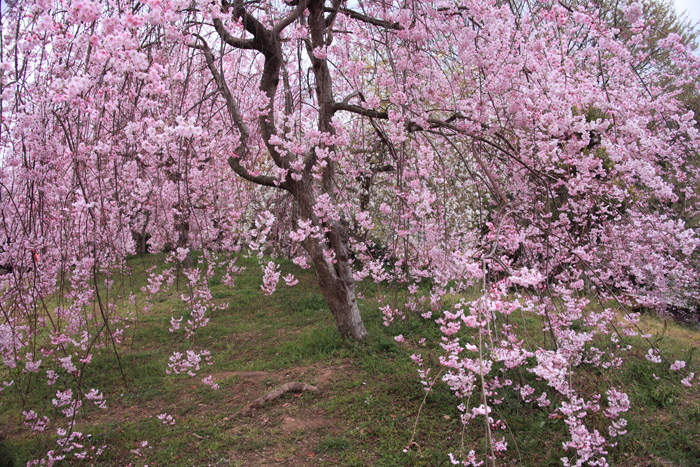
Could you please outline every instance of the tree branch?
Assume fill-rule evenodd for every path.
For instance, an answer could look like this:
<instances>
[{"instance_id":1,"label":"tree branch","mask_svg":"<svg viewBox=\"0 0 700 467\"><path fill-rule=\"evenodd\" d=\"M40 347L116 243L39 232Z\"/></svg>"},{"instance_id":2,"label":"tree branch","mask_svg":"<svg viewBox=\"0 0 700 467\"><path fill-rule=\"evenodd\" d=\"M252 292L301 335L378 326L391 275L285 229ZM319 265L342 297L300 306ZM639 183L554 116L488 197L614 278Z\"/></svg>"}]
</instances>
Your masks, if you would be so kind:
<instances>
[{"instance_id":1,"label":"tree branch","mask_svg":"<svg viewBox=\"0 0 700 467\"><path fill-rule=\"evenodd\" d=\"M342 101L344 102L335 103L333 107L333 111L343 110L355 113L364 116L371 118L388 119L388 113L383 111L379 111L368 109Z\"/></svg>"},{"instance_id":2,"label":"tree branch","mask_svg":"<svg viewBox=\"0 0 700 467\"><path fill-rule=\"evenodd\" d=\"M232 36L225 27L222 21L218 18L214 18L213 23L216 31L224 42L233 47L239 49L251 49L261 51L259 44L255 40L251 39L243 40L245 39L239 39Z\"/></svg>"},{"instance_id":3,"label":"tree branch","mask_svg":"<svg viewBox=\"0 0 700 467\"><path fill-rule=\"evenodd\" d=\"M395 30L402 30L405 28L397 22L391 22L374 18L353 10L345 8L341 8L337 9L330 7L325 7L324 11L332 14L338 12L339 12L351 18L373 25Z\"/></svg>"},{"instance_id":4,"label":"tree branch","mask_svg":"<svg viewBox=\"0 0 700 467\"><path fill-rule=\"evenodd\" d=\"M278 35L280 33L288 26L303 15L303 11L307 8L308 2L310 0L302 0L296 4L295 10L291 12L285 17L276 24L273 28L273 32Z\"/></svg>"},{"instance_id":5,"label":"tree branch","mask_svg":"<svg viewBox=\"0 0 700 467\"><path fill-rule=\"evenodd\" d=\"M263 36L264 36L270 32L253 16L247 12L244 6L244 2L241 0L235 0L233 4L230 3L226 0L222 0L222 7L225 11L229 8L232 8L232 16L235 18L240 18L245 30L254 36L254 41L262 41Z\"/></svg>"},{"instance_id":6,"label":"tree branch","mask_svg":"<svg viewBox=\"0 0 700 467\"><path fill-rule=\"evenodd\" d=\"M237 157L232 156L228 157L227 161L232 170L238 175L247 180L257 184L265 186L287 188L284 185L279 183L271 177L262 175L253 175L244 167L240 164L240 160L244 158L248 152L248 140L250 132L231 93L229 88L224 79L215 66L215 60L212 52L208 44L204 38L197 34L193 34L202 44L192 44L190 47L203 51L206 63L216 83L219 90L224 97L227 109L235 127L239 132L239 145L235 150Z\"/></svg>"}]
</instances>

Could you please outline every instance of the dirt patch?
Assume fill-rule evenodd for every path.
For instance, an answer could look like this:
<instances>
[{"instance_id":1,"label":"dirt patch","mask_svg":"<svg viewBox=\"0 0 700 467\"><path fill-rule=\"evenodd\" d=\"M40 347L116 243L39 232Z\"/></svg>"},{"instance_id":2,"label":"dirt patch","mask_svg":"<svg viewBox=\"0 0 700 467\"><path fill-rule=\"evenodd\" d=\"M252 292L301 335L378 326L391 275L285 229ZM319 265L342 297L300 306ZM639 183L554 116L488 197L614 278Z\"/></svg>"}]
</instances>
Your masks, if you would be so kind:
<instances>
[{"instance_id":1,"label":"dirt patch","mask_svg":"<svg viewBox=\"0 0 700 467\"><path fill-rule=\"evenodd\" d=\"M329 419L324 417L320 414L306 414L306 418L286 416L281 420L280 428L283 433L291 434L296 431L303 430L318 429L329 424Z\"/></svg>"},{"instance_id":2,"label":"dirt patch","mask_svg":"<svg viewBox=\"0 0 700 467\"><path fill-rule=\"evenodd\" d=\"M346 372L351 371L352 366L349 361L343 361L336 365L319 365L299 366L281 370L271 371L234 371L215 373L211 375L213 380L217 383L233 377L243 380L249 383L257 383L267 381L274 381L280 384L291 381L300 381L317 386L321 388L341 379ZM235 392L235 388L230 391Z\"/></svg>"},{"instance_id":3,"label":"dirt patch","mask_svg":"<svg viewBox=\"0 0 700 467\"><path fill-rule=\"evenodd\" d=\"M248 403L266 393L271 387L265 384L274 381L274 386L293 381L298 381L318 386L319 392L299 394L286 394L279 398L253 410L246 416L235 415L236 422L232 428L239 446L253 446L257 449L236 449L229 451L230 461L235 466L265 467L269 466L308 467L320 465L333 465L337 463L337 454L317 449L321 443L327 436L339 436L344 426L343 420L328 414L318 406L320 402L326 400L333 389L335 383L347 377L354 369L350 361L343 361L336 365L315 365L294 367L278 371L258 372L249 372L247 379L242 372L234 372L235 376L242 379L229 389L232 393L247 390ZM254 385L256 390L250 391Z\"/></svg>"},{"instance_id":4,"label":"dirt patch","mask_svg":"<svg viewBox=\"0 0 700 467\"><path fill-rule=\"evenodd\" d=\"M315 383L319 386L326 386L332 383L345 368L344 366L339 366L337 367L324 367L315 369L316 373L316 379Z\"/></svg>"}]
</instances>

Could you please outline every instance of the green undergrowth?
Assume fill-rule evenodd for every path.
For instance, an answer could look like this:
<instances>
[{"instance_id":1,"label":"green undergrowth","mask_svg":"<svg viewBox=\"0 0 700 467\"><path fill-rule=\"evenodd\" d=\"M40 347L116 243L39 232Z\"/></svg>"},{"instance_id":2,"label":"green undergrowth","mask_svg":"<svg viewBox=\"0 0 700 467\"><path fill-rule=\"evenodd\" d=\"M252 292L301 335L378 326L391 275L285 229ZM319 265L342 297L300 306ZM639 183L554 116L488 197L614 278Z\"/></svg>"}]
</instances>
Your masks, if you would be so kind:
<instances>
[{"instance_id":1,"label":"green undergrowth","mask_svg":"<svg viewBox=\"0 0 700 467\"><path fill-rule=\"evenodd\" d=\"M107 345L97 350L83 377L84 387L103 390L108 402L107 410L86 406L74 429L84 433L83 445L107 448L96 460L69 460L63 465L212 466L451 466L447 454L483 450L483 426L463 426L457 400L439 378L426 395L410 356L419 352L434 376L439 376L439 325L414 315L385 327L378 303L399 303L407 291L360 283L362 313L370 336L363 344L342 340L317 286L313 270L301 270L288 261L281 261L282 275L292 271L301 283L289 288L281 282L274 296L263 295L260 268L255 258L240 257L237 264L246 268L232 289L222 284L219 269L209 283L215 304L228 303L225 309L211 312L209 325L197 331L194 341L168 331L171 317L188 316L176 288L158 295L148 313L135 309L116 355ZM582 394L602 392L610 386L621 387L630 395L633 407L628 417L628 433L609 454L612 465L635 466L669 465L696 466L700 457L700 394L679 384L679 376L645 359L642 340L629 352L630 362L619 371L605 373L591 366L573 382ZM547 410L523 404L519 397L506 390L495 414L508 424L498 433L508 441L509 449L496 465L559 466L568 430L563 420ZM20 466L56 447L56 425L52 424L45 433L34 437L22 423L23 400L15 393L6 389L0 409L0 466ZM691 371L698 371L699 334L696 330L645 316L641 326L656 334L654 342L670 360L688 360ZM142 306L148 267L165 268L163 255L143 255L129 260L130 274L114 275L113 296L133 294ZM215 364L203 368L196 377L166 374L168 359L173 352L191 350L210 350ZM319 391L285 395L243 415L240 409L269 391L291 380L318 386ZM50 405L57 388L39 384L26 397L57 420L61 417ZM533 343L542 337L537 320L526 316L525 326ZM200 381L210 374L221 388L214 391ZM175 425L165 425L156 417L165 412L175 417ZM542 384L529 372L519 376L532 385ZM393 340L400 333L407 339L403 344ZM470 408L478 404L478 391L472 398ZM598 419L601 430L607 426L601 414ZM474 298L479 292L475 289L463 298Z\"/></svg>"}]
</instances>

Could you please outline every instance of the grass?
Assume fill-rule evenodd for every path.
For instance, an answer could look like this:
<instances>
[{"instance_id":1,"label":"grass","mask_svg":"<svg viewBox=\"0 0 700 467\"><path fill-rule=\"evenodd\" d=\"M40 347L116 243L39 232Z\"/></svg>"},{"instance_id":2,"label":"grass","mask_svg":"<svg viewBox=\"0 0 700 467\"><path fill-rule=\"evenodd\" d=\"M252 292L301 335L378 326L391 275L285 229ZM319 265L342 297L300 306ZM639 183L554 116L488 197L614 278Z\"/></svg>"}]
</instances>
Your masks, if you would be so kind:
<instances>
[{"instance_id":1,"label":"grass","mask_svg":"<svg viewBox=\"0 0 700 467\"><path fill-rule=\"evenodd\" d=\"M106 448L103 454L91 461L70 461L67 465L234 466L283 465L292 466L450 466L447 453L482 448L483 427L461 425L456 399L442 382L436 384L426 398L410 355L420 351L434 365L438 354L439 327L431 321L410 318L385 327L379 312L376 285L359 284L365 297L360 306L371 338L360 344L341 340L311 270L301 270L289 263L282 263L282 273L294 272L301 284L293 288L282 286L271 298L262 294L259 267L254 259L241 257L237 265L247 267L231 289L221 283L221 270L209 282L214 301L229 307L211 313L209 326L198 330L194 345L180 334L169 333L170 317L185 313L177 291L163 292L127 331L119 349L123 378L115 354L107 347L97 350L84 376L85 387L101 389L109 400L106 411L87 406L76 422L76 430L90 435L82 444ZM700 393L677 384L677 376L644 359L642 351L633 350L634 359L620 371L604 374L594 369L575 382L585 391L621 385L629 394L634 407L629 415L629 433L609 455L614 465L697 465L700 458ZM521 404L518 398L507 393L497 410L509 424L503 432L510 449L498 465L559 466L567 429L562 419L549 417L549 412ZM23 405L16 393L6 390L0 409L0 466L21 465L55 447L55 425L41 436L32 436L22 424ZM659 336L655 342L670 359L685 359L697 373L698 331L646 316L641 325ZM131 292L141 304L147 267L164 268L162 255L146 255L130 259L131 274L117 278L114 292L126 297ZM193 348L211 350L215 363L203 369L198 377L165 374L169 355ZM242 417L239 409L271 389L287 381L301 381L319 386L318 393L289 394ZM34 404L50 409L56 388L38 385L30 397ZM215 392L200 382L201 378L211 373L221 389ZM163 412L174 416L177 424L167 427L156 417ZM393 337L402 333L408 342L399 344ZM535 376L526 373L522 377L536 386ZM425 345L417 343L419 337L429 337Z\"/></svg>"}]
</instances>

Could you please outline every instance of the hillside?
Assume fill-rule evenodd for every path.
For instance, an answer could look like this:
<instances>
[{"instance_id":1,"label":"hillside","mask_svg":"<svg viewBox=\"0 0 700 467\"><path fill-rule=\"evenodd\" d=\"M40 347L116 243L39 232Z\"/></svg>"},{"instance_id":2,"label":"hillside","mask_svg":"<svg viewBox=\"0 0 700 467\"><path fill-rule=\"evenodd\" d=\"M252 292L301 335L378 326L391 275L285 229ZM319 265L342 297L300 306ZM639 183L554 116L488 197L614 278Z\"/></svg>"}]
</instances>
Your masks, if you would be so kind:
<instances>
[{"instance_id":1,"label":"hillside","mask_svg":"<svg viewBox=\"0 0 700 467\"><path fill-rule=\"evenodd\" d=\"M313 272L283 262L282 272L293 271L301 283L279 290L269 298L262 293L260 271L254 259L240 259L245 268L233 289L220 284L220 274L209 280L215 302L229 304L227 309L214 312L208 325L197 332L194 345L211 350L214 363L194 376L166 374L168 357L175 349L184 352L193 344L168 331L170 319L183 306L174 289L161 297L151 310L126 331L117 359L109 347L97 351L85 377L85 387L103 390L108 408L87 407L76 420L75 430L89 435L81 444L106 447L101 457L67 465L232 466L432 466L449 465L447 453L480 448L483 442L483 426L461 426L457 400L442 382L435 383L426 398L410 355L420 350L426 363L436 364L437 350L418 343L418 337L439 333L433 323L414 316L385 328L378 311L377 298L401 295L401 290L382 290L368 283L363 291L362 309L371 337L366 344L354 344L341 340L315 283ZM642 358L642 348L617 376L616 383L626 389L632 402L627 433L610 455L615 465L632 466L672 465L693 466L700 457L700 390L683 388L675 374ZM510 447L498 465L546 466L560 465L566 432L561 416L550 418L548 409L536 410L512 396L497 408L509 425L503 430ZM53 448L52 429L35 438L23 424L22 407L18 394L6 389L0 413L3 439L0 465L21 465ZM698 371L696 352L700 342L698 331L646 315L642 325L655 333L655 343L671 358L687 360L691 371ZM143 301L144 270L155 265L163 267L161 255L147 255L131 259L132 275L122 277L122 291L136 294L137 302ZM302 382L318 387L318 392L289 393L251 410L241 410L264 394L287 382ZM577 382L580 391L603 384L608 375L594 371ZM50 405L52 394L46 392L23 395ZM208 374L221 389L213 390L200 381ZM174 425L164 424L157 416L166 413L174 417ZM393 339L401 333L407 339L401 344Z\"/></svg>"}]
</instances>

